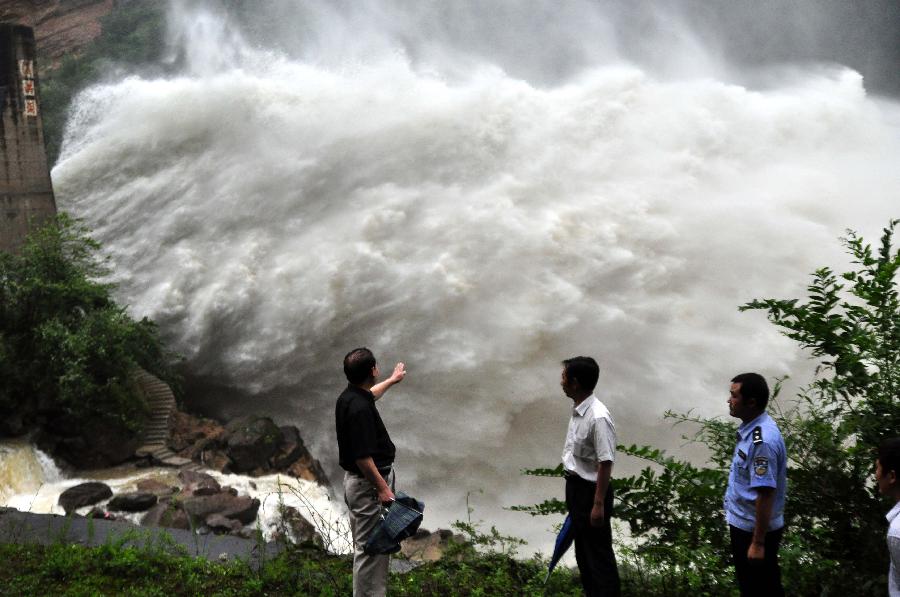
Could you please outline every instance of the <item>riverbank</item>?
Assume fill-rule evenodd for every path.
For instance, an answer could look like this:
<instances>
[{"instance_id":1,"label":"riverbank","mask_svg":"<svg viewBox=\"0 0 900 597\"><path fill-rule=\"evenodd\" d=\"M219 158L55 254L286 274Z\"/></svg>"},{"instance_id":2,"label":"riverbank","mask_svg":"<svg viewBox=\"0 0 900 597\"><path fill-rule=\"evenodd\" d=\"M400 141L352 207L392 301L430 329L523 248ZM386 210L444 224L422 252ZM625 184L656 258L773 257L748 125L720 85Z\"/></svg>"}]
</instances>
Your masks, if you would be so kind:
<instances>
[{"instance_id":1,"label":"riverbank","mask_svg":"<svg viewBox=\"0 0 900 597\"><path fill-rule=\"evenodd\" d=\"M135 462L108 468L83 471L60 469L49 456L24 440L0 442L0 505L31 514L66 514L65 509L59 502L60 495L72 488L88 482L101 482L109 487L112 495L75 508L71 513L82 517L97 511L111 514L118 519L138 526L145 522L145 512L107 511L112 496L145 491L149 487L158 487L162 493L176 489L173 493L181 502L189 497L178 469L158 466L144 467ZM299 526L309 529L326 548L335 553L348 553L350 549L348 525L343 505L334 499L327 487L316 482L280 474L270 474L257 477L205 469L201 474L209 476L218 487L259 502L255 518L234 532L248 538L260 533L266 542L286 533L293 539L302 541ZM147 521L140 530L157 526Z\"/></svg>"},{"instance_id":2,"label":"riverbank","mask_svg":"<svg viewBox=\"0 0 900 597\"><path fill-rule=\"evenodd\" d=\"M284 544L260 539L249 539L210 533L202 535L188 530L154 527L139 527L128 521L104 520L78 516L63 516L55 514L35 514L8 508L0 508L0 543L27 546L52 546L59 545L93 547L112 545L139 550L157 551L174 556L187 556L222 562L241 560L257 570L261 563L274 557L282 551Z\"/></svg>"},{"instance_id":3,"label":"riverbank","mask_svg":"<svg viewBox=\"0 0 900 597\"><path fill-rule=\"evenodd\" d=\"M350 557L330 554L312 545L284 545L275 553L268 551L268 546L249 559L215 557L219 544L197 557L191 556L191 545L181 550L162 535L155 540L99 539L98 529L106 525L96 525L93 547L65 542L49 533L45 544L0 543L0 559L7 564L0 568L0 595L146 595L161 596L228 595L232 596L281 595L328 596L349 595L352 591L352 562ZM479 552L462 543L451 558L425 563L400 575L395 569L389 577L388 593L394 596L475 595L535 597L547 594L569 596L582 594L575 573L569 569L561 569L554 573L546 587L543 582L546 563L539 559L519 561L505 554ZM46 516L36 517L39 526L47 520ZM404 563L403 558L394 558L393 563ZM58 523L67 519L53 517Z\"/></svg>"}]
</instances>

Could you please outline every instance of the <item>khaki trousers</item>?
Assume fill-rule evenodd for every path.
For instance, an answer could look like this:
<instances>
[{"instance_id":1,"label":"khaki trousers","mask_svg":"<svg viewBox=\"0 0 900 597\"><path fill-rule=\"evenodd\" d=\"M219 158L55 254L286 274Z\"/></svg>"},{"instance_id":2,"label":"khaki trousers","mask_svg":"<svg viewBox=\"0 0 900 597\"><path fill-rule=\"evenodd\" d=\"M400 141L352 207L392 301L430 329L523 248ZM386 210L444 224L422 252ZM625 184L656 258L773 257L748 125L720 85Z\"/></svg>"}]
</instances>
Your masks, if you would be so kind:
<instances>
[{"instance_id":1,"label":"khaki trousers","mask_svg":"<svg viewBox=\"0 0 900 597\"><path fill-rule=\"evenodd\" d=\"M348 508L354 547L353 574L353 597L385 597L390 559L390 555L366 555L363 550L368 537L378 526L382 519L382 507L378 500L376 489L366 478L345 472L343 483L345 499ZM394 487L394 474L392 470L385 478L389 486Z\"/></svg>"}]
</instances>

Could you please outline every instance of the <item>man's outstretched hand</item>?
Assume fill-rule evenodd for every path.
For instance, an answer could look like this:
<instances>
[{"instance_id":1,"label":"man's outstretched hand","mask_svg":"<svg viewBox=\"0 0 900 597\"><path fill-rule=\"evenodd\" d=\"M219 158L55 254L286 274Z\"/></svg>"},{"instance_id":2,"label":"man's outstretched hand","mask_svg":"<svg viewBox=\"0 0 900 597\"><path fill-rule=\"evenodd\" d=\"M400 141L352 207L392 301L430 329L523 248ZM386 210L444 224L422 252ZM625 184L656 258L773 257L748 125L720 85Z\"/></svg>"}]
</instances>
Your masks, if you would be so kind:
<instances>
[{"instance_id":1,"label":"man's outstretched hand","mask_svg":"<svg viewBox=\"0 0 900 597\"><path fill-rule=\"evenodd\" d=\"M399 361L395 366L393 371L389 379L394 383L397 383L401 381L405 378L407 372L406 371L405 364Z\"/></svg>"},{"instance_id":2,"label":"man's outstretched hand","mask_svg":"<svg viewBox=\"0 0 900 597\"><path fill-rule=\"evenodd\" d=\"M405 378L407 371L404 363L401 362L396 364L392 373L387 379L374 385L370 390L376 400L380 399L389 388L403 380Z\"/></svg>"}]
</instances>

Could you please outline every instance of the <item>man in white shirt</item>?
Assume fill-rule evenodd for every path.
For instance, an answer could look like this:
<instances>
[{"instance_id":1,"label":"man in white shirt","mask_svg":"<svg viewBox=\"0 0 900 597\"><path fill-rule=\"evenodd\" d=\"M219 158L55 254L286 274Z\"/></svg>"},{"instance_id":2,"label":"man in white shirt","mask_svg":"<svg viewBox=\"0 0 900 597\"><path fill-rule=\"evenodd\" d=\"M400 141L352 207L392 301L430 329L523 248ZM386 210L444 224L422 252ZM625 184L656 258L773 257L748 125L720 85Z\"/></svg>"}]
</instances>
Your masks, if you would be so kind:
<instances>
[{"instance_id":1,"label":"man in white shirt","mask_svg":"<svg viewBox=\"0 0 900 597\"><path fill-rule=\"evenodd\" d=\"M561 384L564 393L573 400L574 406L567 432L562 458L566 481L566 504L573 523L575 551L583 588L586 596L619 596L620 584L615 556L613 550L610 518L613 510L613 491L610 481L615 456L616 442L615 427L608 408L592 394L599 377L599 367L593 358L580 356L563 361Z\"/></svg>"},{"instance_id":2,"label":"man in white shirt","mask_svg":"<svg viewBox=\"0 0 900 597\"><path fill-rule=\"evenodd\" d=\"M876 465L876 479L880 492L894 501L894 506L886 516L889 526L887 533L887 542L890 559L888 586L889 597L900 597L900 437L885 439L879 447Z\"/></svg>"}]
</instances>

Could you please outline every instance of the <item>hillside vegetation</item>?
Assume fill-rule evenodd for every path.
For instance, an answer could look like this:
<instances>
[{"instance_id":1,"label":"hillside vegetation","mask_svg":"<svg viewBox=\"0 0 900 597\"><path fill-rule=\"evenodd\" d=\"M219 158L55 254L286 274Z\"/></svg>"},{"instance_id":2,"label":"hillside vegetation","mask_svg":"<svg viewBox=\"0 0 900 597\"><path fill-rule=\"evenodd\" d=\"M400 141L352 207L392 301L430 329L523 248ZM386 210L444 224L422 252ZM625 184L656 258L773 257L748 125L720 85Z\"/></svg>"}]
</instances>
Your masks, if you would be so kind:
<instances>
[{"instance_id":1,"label":"hillside vegetation","mask_svg":"<svg viewBox=\"0 0 900 597\"><path fill-rule=\"evenodd\" d=\"M98 247L82 227L63 215L55 222L32 232L19 254L0 253L0 436L16 436L36 428L39 445L79 467L102 466L130 458L147 413L143 399L131 382L131 373L139 366L173 383L175 379L170 364L173 358L164 351L154 323L145 318L135 322L111 297L112 286L98 281L105 272L97 253Z\"/></svg>"}]
</instances>

